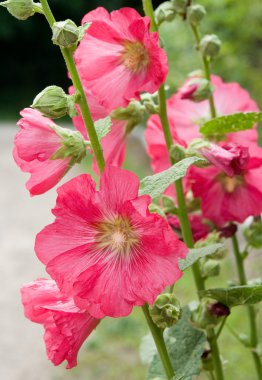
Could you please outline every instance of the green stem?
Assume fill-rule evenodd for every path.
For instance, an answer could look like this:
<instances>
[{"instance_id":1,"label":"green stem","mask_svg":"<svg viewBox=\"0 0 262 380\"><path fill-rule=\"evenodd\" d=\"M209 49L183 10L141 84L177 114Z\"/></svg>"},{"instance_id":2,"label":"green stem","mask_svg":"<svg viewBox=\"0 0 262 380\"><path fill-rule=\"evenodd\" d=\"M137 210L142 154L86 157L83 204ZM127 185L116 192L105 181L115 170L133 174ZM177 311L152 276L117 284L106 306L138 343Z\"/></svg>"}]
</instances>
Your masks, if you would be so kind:
<instances>
[{"instance_id":1,"label":"green stem","mask_svg":"<svg viewBox=\"0 0 262 380\"><path fill-rule=\"evenodd\" d=\"M179 210L179 218L184 241L188 248L193 248L194 244L192 232L188 216L184 194L183 189L182 180L177 180L175 184L176 191ZM169 124L167 112L166 97L163 84L158 91L159 103L159 107L160 109L159 114L162 126L166 144L168 152L173 144L173 140ZM212 342L209 341L212 352L212 355L216 372L217 380L224 380L223 369L220 357L219 350L216 339L214 329L210 329L210 335L212 332ZM155 21L152 0L142 0L145 13L151 20L151 31L157 31L158 29ZM193 270L194 279L197 290L200 291L205 289L205 282L201 275L200 267L198 261L192 266ZM170 163L173 164L172 158L170 156Z\"/></svg>"},{"instance_id":2,"label":"green stem","mask_svg":"<svg viewBox=\"0 0 262 380\"><path fill-rule=\"evenodd\" d=\"M250 329L250 342L252 349L252 355L256 370L257 374L259 380L262 380L262 366L260 358L256 350L258 343L258 334L256 320L256 314L255 307L252 305L247 306ZM240 251L238 240L235 234L232 238L232 242L238 273L240 285L247 285L247 280L244 265L244 261Z\"/></svg>"},{"instance_id":3,"label":"green stem","mask_svg":"<svg viewBox=\"0 0 262 380\"><path fill-rule=\"evenodd\" d=\"M167 376L168 380L171 380L175 375L170 359L168 354L163 336L163 331L158 328L152 320L152 319L149 313L148 306L146 303L142 308L143 311L147 322L155 343L162 363Z\"/></svg>"},{"instance_id":4,"label":"green stem","mask_svg":"<svg viewBox=\"0 0 262 380\"><path fill-rule=\"evenodd\" d=\"M68 48L60 48L65 61L66 65L71 77L74 87L76 91L80 96L79 104L84 122L90 141L100 172L102 172L105 165L102 149L97 135L91 115L90 111L82 84L74 61L73 54L72 50ZM50 8L47 0L41 0L43 12L51 28L54 23L55 23L55 19Z\"/></svg>"},{"instance_id":5,"label":"green stem","mask_svg":"<svg viewBox=\"0 0 262 380\"><path fill-rule=\"evenodd\" d=\"M208 59L201 54L201 58L202 58L205 75L207 80L211 81L210 62ZM215 118L217 115L213 94L210 95L209 99L210 113L212 118ZM191 24L191 27L195 38L197 50L201 51L200 50L200 37L199 32L197 27Z\"/></svg>"}]
</instances>

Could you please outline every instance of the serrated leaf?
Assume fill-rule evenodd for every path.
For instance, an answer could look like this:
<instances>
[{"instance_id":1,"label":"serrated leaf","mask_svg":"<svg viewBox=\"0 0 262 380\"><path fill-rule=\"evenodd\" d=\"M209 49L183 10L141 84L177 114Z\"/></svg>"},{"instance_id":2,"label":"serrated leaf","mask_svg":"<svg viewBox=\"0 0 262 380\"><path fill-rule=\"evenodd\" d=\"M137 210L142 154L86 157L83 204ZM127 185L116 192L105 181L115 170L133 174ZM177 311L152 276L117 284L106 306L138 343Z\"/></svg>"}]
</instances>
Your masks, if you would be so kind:
<instances>
[{"instance_id":1,"label":"serrated leaf","mask_svg":"<svg viewBox=\"0 0 262 380\"><path fill-rule=\"evenodd\" d=\"M105 118L97 120L94 124L99 141L101 141L102 138L108 134L112 125L112 122L110 117L109 116Z\"/></svg>"},{"instance_id":2,"label":"serrated leaf","mask_svg":"<svg viewBox=\"0 0 262 380\"><path fill-rule=\"evenodd\" d=\"M228 288L218 288L210 289L203 291L199 292L201 297L205 297L212 298L222 303L230 308L235 306L244 305L254 304L262 301L262 285L246 285L244 286L236 286Z\"/></svg>"},{"instance_id":3,"label":"serrated leaf","mask_svg":"<svg viewBox=\"0 0 262 380\"><path fill-rule=\"evenodd\" d=\"M205 161L198 157L194 156L192 157L186 158L172 166L168 169L154 175L143 178L141 182L141 187L139 193L140 195L147 194L154 198L160 196L166 189L170 185L174 182L182 178L186 175L187 169L193 164L199 161Z\"/></svg>"},{"instance_id":4,"label":"serrated leaf","mask_svg":"<svg viewBox=\"0 0 262 380\"><path fill-rule=\"evenodd\" d=\"M197 261L201 258L211 255L215 254L219 249L223 248L223 244L213 244L205 247L192 249L189 249L189 253L187 255L185 259L179 259L179 266L182 271L186 270L187 268L191 266Z\"/></svg>"},{"instance_id":5,"label":"serrated leaf","mask_svg":"<svg viewBox=\"0 0 262 380\"><path fill-rule=\"evenodd\" d=\"M182 317L175 326L165 330L165 338L166 344L175 373L174 380L184 379L185 380L191 380L192 378L200 373L202 365L201 357L204 351L206 340L205 333L201 330L194 328L190 322L191 312L188 306L183 308ZM151 380L158 377L160 378L167 379L161 362L157 353L150 365L147 379Z\"/></svg>"},{"instance_id":6,"label":"serrated leaf","mask_svg":"<svg viewBox=\"0 0 262 380\"><path fill-rule=\"evenodd\" d=\"M250 112L246 113L238 113L225 116L218 117L207 122L202 125L200 129L200 132L205 135L223 135L229 133L250 129L252 128L254 124L262 120L262 112Z\"/></svg>"}]
</instances>

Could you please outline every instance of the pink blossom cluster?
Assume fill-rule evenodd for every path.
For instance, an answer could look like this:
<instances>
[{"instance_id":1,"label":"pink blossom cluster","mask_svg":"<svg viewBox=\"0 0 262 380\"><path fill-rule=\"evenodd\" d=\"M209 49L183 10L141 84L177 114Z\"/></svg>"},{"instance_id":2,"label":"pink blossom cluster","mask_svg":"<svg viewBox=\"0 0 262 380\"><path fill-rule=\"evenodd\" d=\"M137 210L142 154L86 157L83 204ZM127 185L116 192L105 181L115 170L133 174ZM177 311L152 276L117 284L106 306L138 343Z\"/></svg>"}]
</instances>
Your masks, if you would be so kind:
<instances>
[{"instance_id":1,"label":"pink blossom cluster","mask_svg":"<svg viewBox=\"0 0 262 380\"><path fill-rule=\"evenodd\" d=\"M166 287L175 283L183 275L178 265L178 259L186 256L187 248L174 232L180 228L177 217L170 216L166 219L155 213L149 213L150 196L138 194L140 184L136 175L121 168L124 160L127 121L113 119L111 130L101 141L106 165L97 185L88 174L79 175L58 188L56 204L52 212L55 218L54 222L43 229L36 237L35 250L37 256L52 279L39 279L22 287L22 300L27 318L43 325L45 332L44 336L48 357L56 366L66 359L70 368L76 365L78 349L103 318L128 316L134 307L153 303L156 298ZM149 31L150 23L149 17L142 17L132 8L123 8L110 14L103 8L98 8L83 17L83 23L91 23L75 52L75 62L86 93L93 120L103 119L118 107L125 107L134 99L139 100L142 92L154 93L165 81L168 69L166 54L160 46L158 33ZM201 201L201 214L190 215L195 241L204 237L210 232L210 222L222 229L229 222L242 222L249 216L262 213L262 150L258 147L256 127L251 130L227 134L222 142L214 142L200 152L211 164L205 168L192 167L184 179L184 188L186 195L190 193ZM68 134L36 110L26 109L21 112L22 118L18 123L20 130L15 138L14 159L21 169L31 175L26 186L32 195L42 194L57 184L75 162L79 162L79 152L69 153L65 150ZM185 84L168 101L168 116L174 143L187 148L194 139L200 137L199 124L210 118L208 101L194 102L190 96L185 96ZM224 83L218 76L213 76L214 98L218 115L226 115L238 112L257 111L257 106L246 91L235 83ZM163 171L171 165L159 116L154 114L148 119L145 137L152 168L155 173ZM77 105L78 116L73 117L73 123L87 149L89 139L80 110ZM166 190L176 200L173 187ZM71 87L68 92L74 93L75 89ZM191 94L195 87L188 90Z\"/></svg>"}]
</instances>

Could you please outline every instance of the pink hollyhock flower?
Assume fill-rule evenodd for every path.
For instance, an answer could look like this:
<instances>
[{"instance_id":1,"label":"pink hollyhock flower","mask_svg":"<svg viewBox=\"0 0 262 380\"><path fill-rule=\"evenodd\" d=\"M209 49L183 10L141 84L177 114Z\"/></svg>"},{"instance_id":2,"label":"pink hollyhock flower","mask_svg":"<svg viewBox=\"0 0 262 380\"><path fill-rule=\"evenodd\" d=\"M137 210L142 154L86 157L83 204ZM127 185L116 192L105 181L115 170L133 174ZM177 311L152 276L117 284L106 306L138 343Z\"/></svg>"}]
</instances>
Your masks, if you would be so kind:
<instances>
[{"instance_id":1,"label":"pink hollyhock flower","mask_svg":"<svg viewBox=\"0 0 262 380\"><path fill-rule=\"evenodd\" d=\"M77 365L77 355L80 348L86 339L96 327L100 321L92 317L86 312L78 308L74 303L72 299L67 297L60 292L54 280L38 279L37 280L25 285L21 289L21 295L24 308L25 316L30 320L37 323L42 324L45 330L44 339L46 347L47 355L54 365L59 365L66 359L68 363L67 368L71 368Z\"/></svg>"},{"instance_id":2,"label":"pink hollyhock flower","mask_svg":"<svg viewBox=\"0 0 262 380\"><path fill-rule=\"evenodd\" d=\"M199 122L210 119L209 104L207 100L199 103L196 103L186 99L182 99L179 92L170 98L167 103L169 121L174 142L186 147L193 139L201 137L199 131ZM236 83L225 83L217 76L212 76L212 84L214 88L213 94L218 115L225 115L240 112L259 111L256 103L250 98L249 94ZM169 167L168 153L166 148L165 141L160 120L156 114L149 118L145 134L147 145L147 150L150 157L153 171L158 172L165 170ZM226 141L242 145L248 145L250 152L255 153L257 146L257 131L255 129L229 134L227 136Z\"/></svg>"},{"instance_id":3,"label":"pink hollyhock flower","mask_svg":"<svg viewBox=\"0 0 262 380\"><path fill-rule=\"evenodd\" d=\"M249 157L245 147L242 148L238 146L234 148L240 154L232 161L231 166L228 166L226 171L221 171L221 164L204 169L200 169L195 167L191 169L190 175L192 183L192 189L194 196L201 198L201 205L203 216L209 219L219 226L223 226L227 222L233 221L242 223L248 216L258 216L262 211L262 151L260 148L260 157Z\"/></svg>"},{"instance_id":4,"label":"pink hollyhock flower","mask_svg":"<svg viewBox=\"0 0 262 380\"><path fill-rule=\"evenodd\" d=\"M148 206L151 200L148 195L138 196L139 180L133 173L108 165L101 176L100 189L96 192L96 185L89 175L81 175L61 186L58 190L58 196L56 206L52 212L56 217L55 222L47 226L37 235L35 247L37 256L46 266L47 271L56 282L62 291L73 296L75 303L81 308L86 309L95 318L127 316L132 310L133 306L140 306L147 302L152 304L157 296L165 287L174 283L180 278L182 274L178 266L178 259L185 256L187 250L184 244L180 242L166 221L158 215L149 213Z\"/></svg>"},{"instance_id":5,"label":"pink hollyhock flower","mask_svg":"<svg viewBox=\"0 0 262 380\"><path fill-rule=\"evenodd\" d=\"M241 174L243 170L244 170L249 159L249 152L248 147L242 146L232 143L221 143L221 146L214 144L210 144L210 147L206 148L203 148L200 150L203 156L211 163L215 166L224 171L228 176L233 177L234 175Z\"/></svg>"},{"instance_id":6,"label":"pink hollyhock flower","mask_svg":"<svg viewBox=\"0 0 262 380\"><path fill-rule=\"evenodd\" d=\"M127 121L117 120L112 120L112 125L111 125L109 133L101 139L101 144L103 151L103 153L106 164L114 166L122 166L125 156L125 151L126 131ZM97 99L89 92L85 91L91 114L94 121L108 117L108 113L104 107L98 103ZM75 128L83 135L85 139L89 140L84 122L81 113L80 109L77 105L78 116L72 118ZM94 157L94 163L93 168L96 173L99 173L96 162ZM74 92L73 87L70 87L69 92L71 94Z\"/></svg>"},{"instance_id":7,"label":"pink hollyhock flower","mask_svg":"<svg viewBox=\"0 0 262 380\"><path fill-rule=\"evenodd\" d=\"M14 159L23 172L27 172L31 174L30 178L26 186L32 196L42 194L56 185L71 167L75 163L80 162L86 153L86 148L82 137L79 132L73 132L68 129L59 127L51 120L43 116L39 111L28 108L21 111L21 118L18 123L20 130L16 135L14 141L15 146L13 152Z\"/></svg>"},{"instance_id":8,"label":"pink hollyhock flower","mask_svg":"<svg viewBox=\"0 0 262 380\"><path fill-rule=\"evenodd\" d=\"M100 7L95 10L90 12L83 18L82 23L87 23L91 22L91 26L86 31L85 35L75 53L75 59L80 75L81 79L86 87L89 88L99 101L109 112L121 106L127 106L130 100L135 98L139 99L139 93L144 91L154 93L164 82L168 71L167 58L164 50L160 48L158 33L149 31L150 21L149 17L141 17L137 11L131 8L124 8L114 11L110 15L104 8Z\"/></svg>"},{"instance_id":9,"label":"pink hollyhock flower","mask_svg":"<svg viewBox=\"0 0 262 380\"><path fill-rule=\"evenodd\" d=\"M191 228L193 235L194 242L196 242L201 239L205 238L211 231L211 227L207 224L204 223L202 215L194 214L189 214L189 220L191 227ZM173 229L181 232L180 222L178 217L174 215L168 215L167 219L169 224Z\"/></svg>"}]
</instances>

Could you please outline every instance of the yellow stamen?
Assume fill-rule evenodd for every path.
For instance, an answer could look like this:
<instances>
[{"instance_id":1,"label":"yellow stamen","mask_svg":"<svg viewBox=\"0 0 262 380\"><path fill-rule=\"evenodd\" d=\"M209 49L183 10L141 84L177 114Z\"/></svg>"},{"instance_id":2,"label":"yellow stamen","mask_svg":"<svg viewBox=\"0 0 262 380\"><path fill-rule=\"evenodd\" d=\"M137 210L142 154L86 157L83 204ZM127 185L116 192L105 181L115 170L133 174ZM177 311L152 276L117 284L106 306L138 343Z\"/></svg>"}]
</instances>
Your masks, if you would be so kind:
<instances>
[{"instance_id":1,"label":"yellow stamen","mask_svg":"<svg viewBox=\"0 0 262 380\"><path fill-rule=\"evenodd\" d=\"M135 73L137 73L148 67L149 62L149 57L148 52L145 47L142 43L138 41L134 42L130 41L126 41L123 45L124 48L122 54L121 59L125 66L130 70Z\"/></svg>"}]
</instances>

